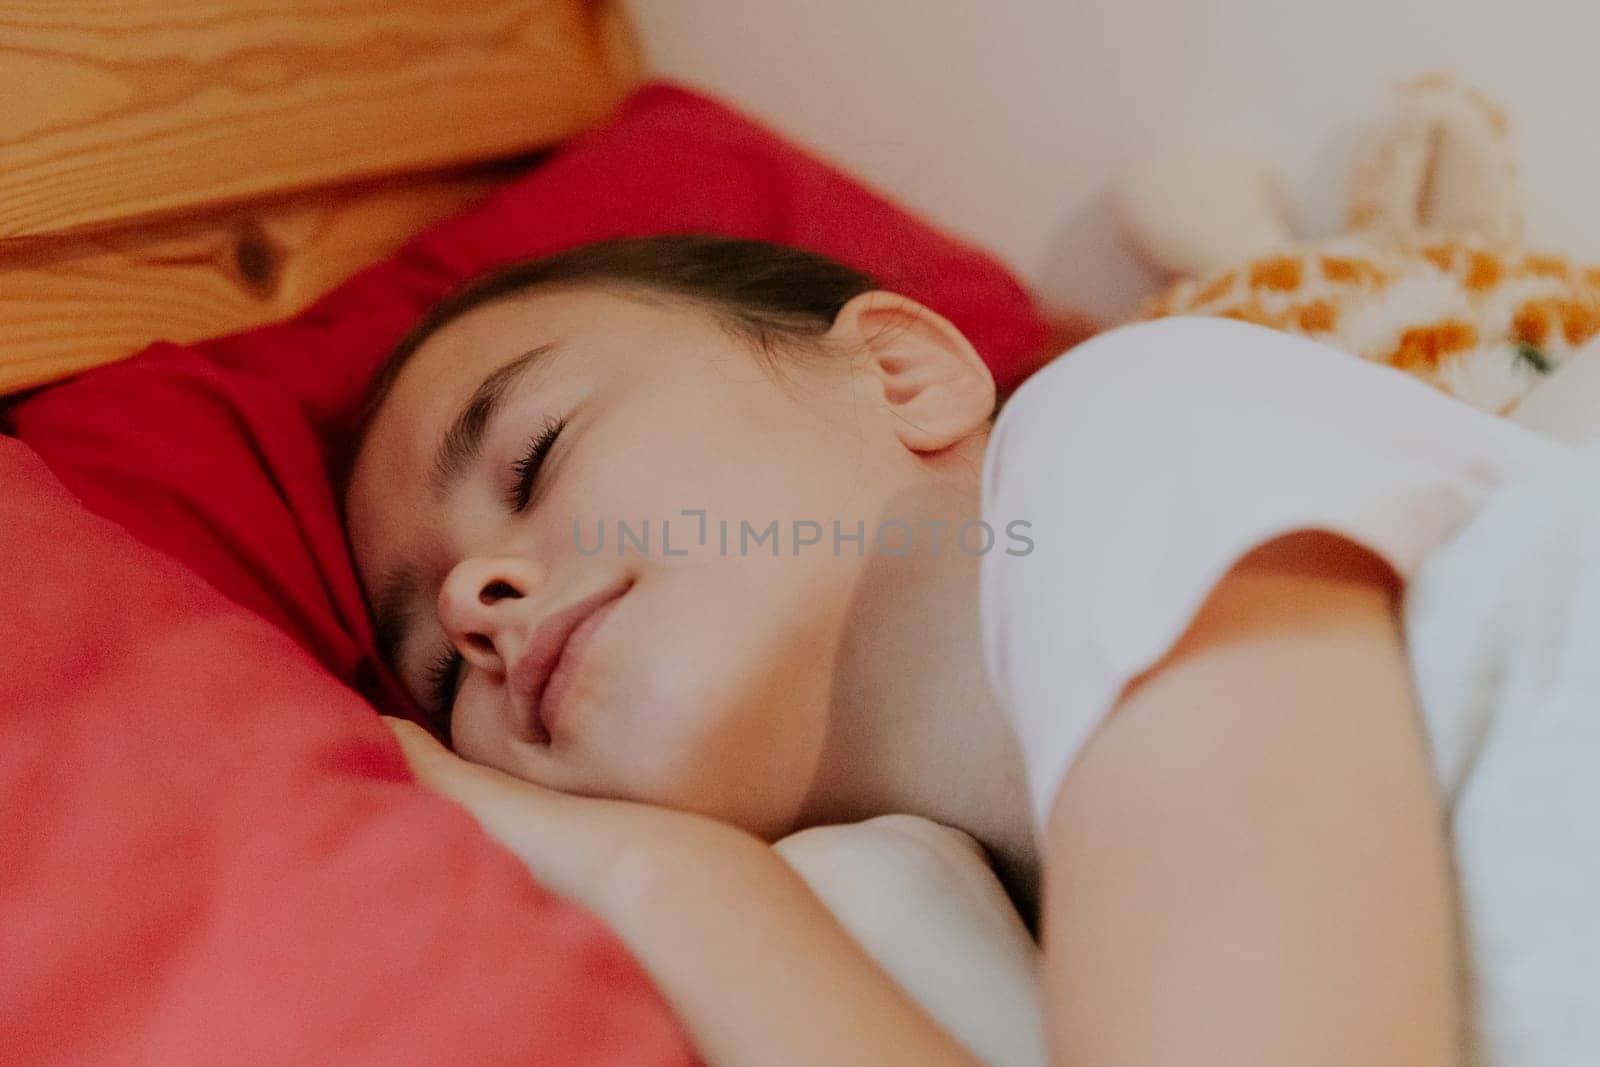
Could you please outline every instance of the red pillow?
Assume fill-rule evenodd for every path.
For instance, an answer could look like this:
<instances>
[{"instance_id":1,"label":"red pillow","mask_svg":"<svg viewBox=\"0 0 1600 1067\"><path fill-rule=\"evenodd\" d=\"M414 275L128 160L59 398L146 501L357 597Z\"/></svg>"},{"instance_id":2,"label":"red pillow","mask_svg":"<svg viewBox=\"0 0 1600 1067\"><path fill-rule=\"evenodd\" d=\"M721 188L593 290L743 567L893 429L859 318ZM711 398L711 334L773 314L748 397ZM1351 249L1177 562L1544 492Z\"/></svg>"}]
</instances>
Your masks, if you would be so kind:
<instances>
[{"instance_id":1,"label":"red pillow","mask_svg":"<svg viewBox=\"0 0 1600 1067\"><path fill-rule=\"evenodd\" d=\"M16 659L0 668L0 837L9 842L0 878L0 1006L10 1046L25 1058L354 1062L683 1062L687 1047L636 967L587 915L547 897L456 808L406 785L388 734L342 681L390 710L407 706L389 673L380 669L325 468L378 360L427 305L464 280L498 264L609 236L698 231L771 239L827 252L941 311L965 331L1005 384L1015 383L1048 336L1025 291L992 260L944 236L720 105L676 88L644 89L607 126L575 141L468 213L435 228L287 322L192 346L165 344L21 400L12 427L74 495L127 533L75 506L19 444L0 440L1 637Z\"/></svg>"},{"instance_id":2,"label":"red pillow","mask_svg":"<svg viewBox=\"0 0 1600 1067\"><path fill-rule=\"evenodd\" d=\"M936 231L840 173L710 99L666 84L639 91L609 124L576 140L474 209L424 233L392 259L359 274L292 320L192 346L156 344L136 358L89 373L32 397L15 410L15 430L92 509L121 523L142 540L179 558L225 593L290 633L336 674L388 708L404 706L396 685L370 659L371 636L325 470L330 438L347 429L368 379L382 356L426 306L463 281L499 264L609 237L699 231L784 242L829 254L943 313L969 337L1005 388L1017 383L1047 343L1050 331L1024 288L991 258Z\"/></svg>"},{"instance_id":3,"label":"red pillow","mask_svg":"<svg viewBox=\"0 0 1600 1067\"><path fill-rule=\"evenodd\" d=\"M0 646L0 1004L5 1062L96 1064L228 1063L688 1064L692 1053L645 975L596 919L535 887L516 859L491 845L463 811L411 785L394 744L359 697L335 681L298 645L188 572L74 502L23 444L0 436Z\"/></svg>"}]
</instances>

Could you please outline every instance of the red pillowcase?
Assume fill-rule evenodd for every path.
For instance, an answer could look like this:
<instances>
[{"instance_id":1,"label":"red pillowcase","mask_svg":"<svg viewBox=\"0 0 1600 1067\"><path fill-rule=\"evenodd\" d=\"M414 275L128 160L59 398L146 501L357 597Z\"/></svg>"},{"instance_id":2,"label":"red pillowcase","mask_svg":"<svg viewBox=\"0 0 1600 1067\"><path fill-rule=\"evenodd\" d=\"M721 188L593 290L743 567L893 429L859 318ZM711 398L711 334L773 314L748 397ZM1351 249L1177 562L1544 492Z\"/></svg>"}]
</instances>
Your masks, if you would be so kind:
<instances>
[{"instance_id":1,"label":"red pillowcase","mask_svg":"<svg viewBox=\"0 0 1600 1067\"><path fill-rule=\"evenodd\" d=\"M693 1053L652 985L626 951L593 917L534 886L517 860L490 844L464 811L411 784L393 741L357 695L336 682L298 645L108 521L85 512L21 443L0 437L0 790L0 1020L5 1062L65 1064L612 1064L687 1065Z\"/></svg>"},{"instance_id":2,"label":"red pillowcase","mask_svg":"<svg viewBox=\"0 0 1600 1067\"><path fill-rule=\"evenodd\" d=\"M131 360L94 371L28 399L15 411L15 430L90 507L181 560L227 595L293 635L334 673L386 707L403 707L398 689L370 657L371 636L325 469L332 439L348 428L367 381L383 354L429 304L465 280L503 263L609 237L697 231L778 241L827 253L941 312L966 333L1005 387L1015 384L1045 347L1050 332L1025 289L995 261L929 227L847 177L710 99L664 84L639 91L609 124L574 141L476 208L427 231L390 260L357 275L291 321L192 346L158 344Z\"/></svg>"}]
</instances>

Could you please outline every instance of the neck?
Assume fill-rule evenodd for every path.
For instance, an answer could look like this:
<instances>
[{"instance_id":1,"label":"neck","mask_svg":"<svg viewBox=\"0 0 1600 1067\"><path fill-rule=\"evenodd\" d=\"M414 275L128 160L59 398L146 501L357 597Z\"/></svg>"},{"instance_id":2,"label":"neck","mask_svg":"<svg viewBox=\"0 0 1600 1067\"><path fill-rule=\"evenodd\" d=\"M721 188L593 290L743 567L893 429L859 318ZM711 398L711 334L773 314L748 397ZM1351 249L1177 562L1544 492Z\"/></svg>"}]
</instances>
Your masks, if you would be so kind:
<instances>
[{"instance_id":1,"label":"neck","mask_svg":"<svg viewBox=\"0 0 1600 1067\"><path fill-rule=\"evenodd\" d=\"M987 685L979 630L978 589L979 558L961 550L955 539L962 523L978 517L977 485L972 483L919 490L896 499L882 518L908 522L916 533L915 548L899 557L870 553L853 601L836 666L830 735L805 820L807 824L850 822L890 813L914 814L963 830L983 842L1014 899L1030 915L1037 896L1038 856L1028 806L1022 760L1013 731ZM931 522L944 521L935 551Z\"/></svg>"}]
</instances>

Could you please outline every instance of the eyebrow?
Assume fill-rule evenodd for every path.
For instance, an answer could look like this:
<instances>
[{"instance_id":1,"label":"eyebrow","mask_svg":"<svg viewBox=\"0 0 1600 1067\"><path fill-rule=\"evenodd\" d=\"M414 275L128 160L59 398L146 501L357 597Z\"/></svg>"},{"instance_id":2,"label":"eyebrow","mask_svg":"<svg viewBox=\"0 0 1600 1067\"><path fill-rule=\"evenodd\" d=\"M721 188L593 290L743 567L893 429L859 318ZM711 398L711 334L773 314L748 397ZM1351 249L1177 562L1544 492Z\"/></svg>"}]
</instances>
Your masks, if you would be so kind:
<instances>
[{"instance_id":1,"label":"eyebrow","mask_svg":"<svg viewBox=\"0 0 1600 1067\"><path fill-rule=\"evenodd\" d=\"M513 388L535 363L556 348L555 343L547 343L527 351L485 377L460 410L440 442L431 466L431 482L436 492L442 495L480 455L487 430Z\"/></svg>"},{"instance_id":2,"label":"eyebrow","mask_svg":"<svg viewBox=\"0 0 1600 1067\"><path fill-rule=\"evenodd\" d=\"M531 349L487 375L468 398L441 439L430 468L430 482L436 494L443 495L482 452L487 431L509 395L533 365L558 347L553 341ZM375 644L382 660L392 664L405 636L415 621L414 599L422 582L415 566L404 563L391 568L378 583L372 600Z\"/></svg>"}]
</instances>

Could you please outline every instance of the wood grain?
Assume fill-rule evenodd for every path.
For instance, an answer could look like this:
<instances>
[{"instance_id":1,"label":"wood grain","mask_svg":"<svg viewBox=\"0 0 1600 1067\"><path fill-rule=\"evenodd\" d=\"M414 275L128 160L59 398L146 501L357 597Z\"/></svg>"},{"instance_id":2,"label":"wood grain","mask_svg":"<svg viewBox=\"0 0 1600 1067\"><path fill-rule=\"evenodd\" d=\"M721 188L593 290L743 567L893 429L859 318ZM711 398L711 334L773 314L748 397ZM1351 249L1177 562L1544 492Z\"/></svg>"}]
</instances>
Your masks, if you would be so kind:
<instances>
[{"instance_id":1,"label":"wood grain","mask_svg":"<svg viewBox=\"0 0 1600 1067\"><path fill-rule=\"evenodd\" d=\"M388 255L419 229L466 206L511 172L505 162L579 131L608 114L637 81L640 59L630 25L610 0L0 0L0 396L128 355L154 340L191 341L292 315L358 269Z\"/></svg>"},{"instance_id":2,"label":"wood grain","mask_svg":"<svg viewBox=\"0 0 1600 1067\"><path fill-rule=\"evenodd\" d=\"M469 205L508 177L509 166L493 165L458 174L398 179L296 195L283 200L131 229L37 243L0 257L0 396L129 355L153 340L193 341L288 317L361 268L389 255L418 230Z\"/></svg>"},{"instance_id":3,"label":"wood grain","mask_svg":"<svg viewBox=\"0 0 1600 1067\"><path fill-rule=\"evenodd\" d=\"M625 21L612 4L585 0L33 0L0 0L0 240L91 230L328 183L456 165L530 151L586 127L611 110L635 80L637 64Z\"/></svg>"}]
</instances>

